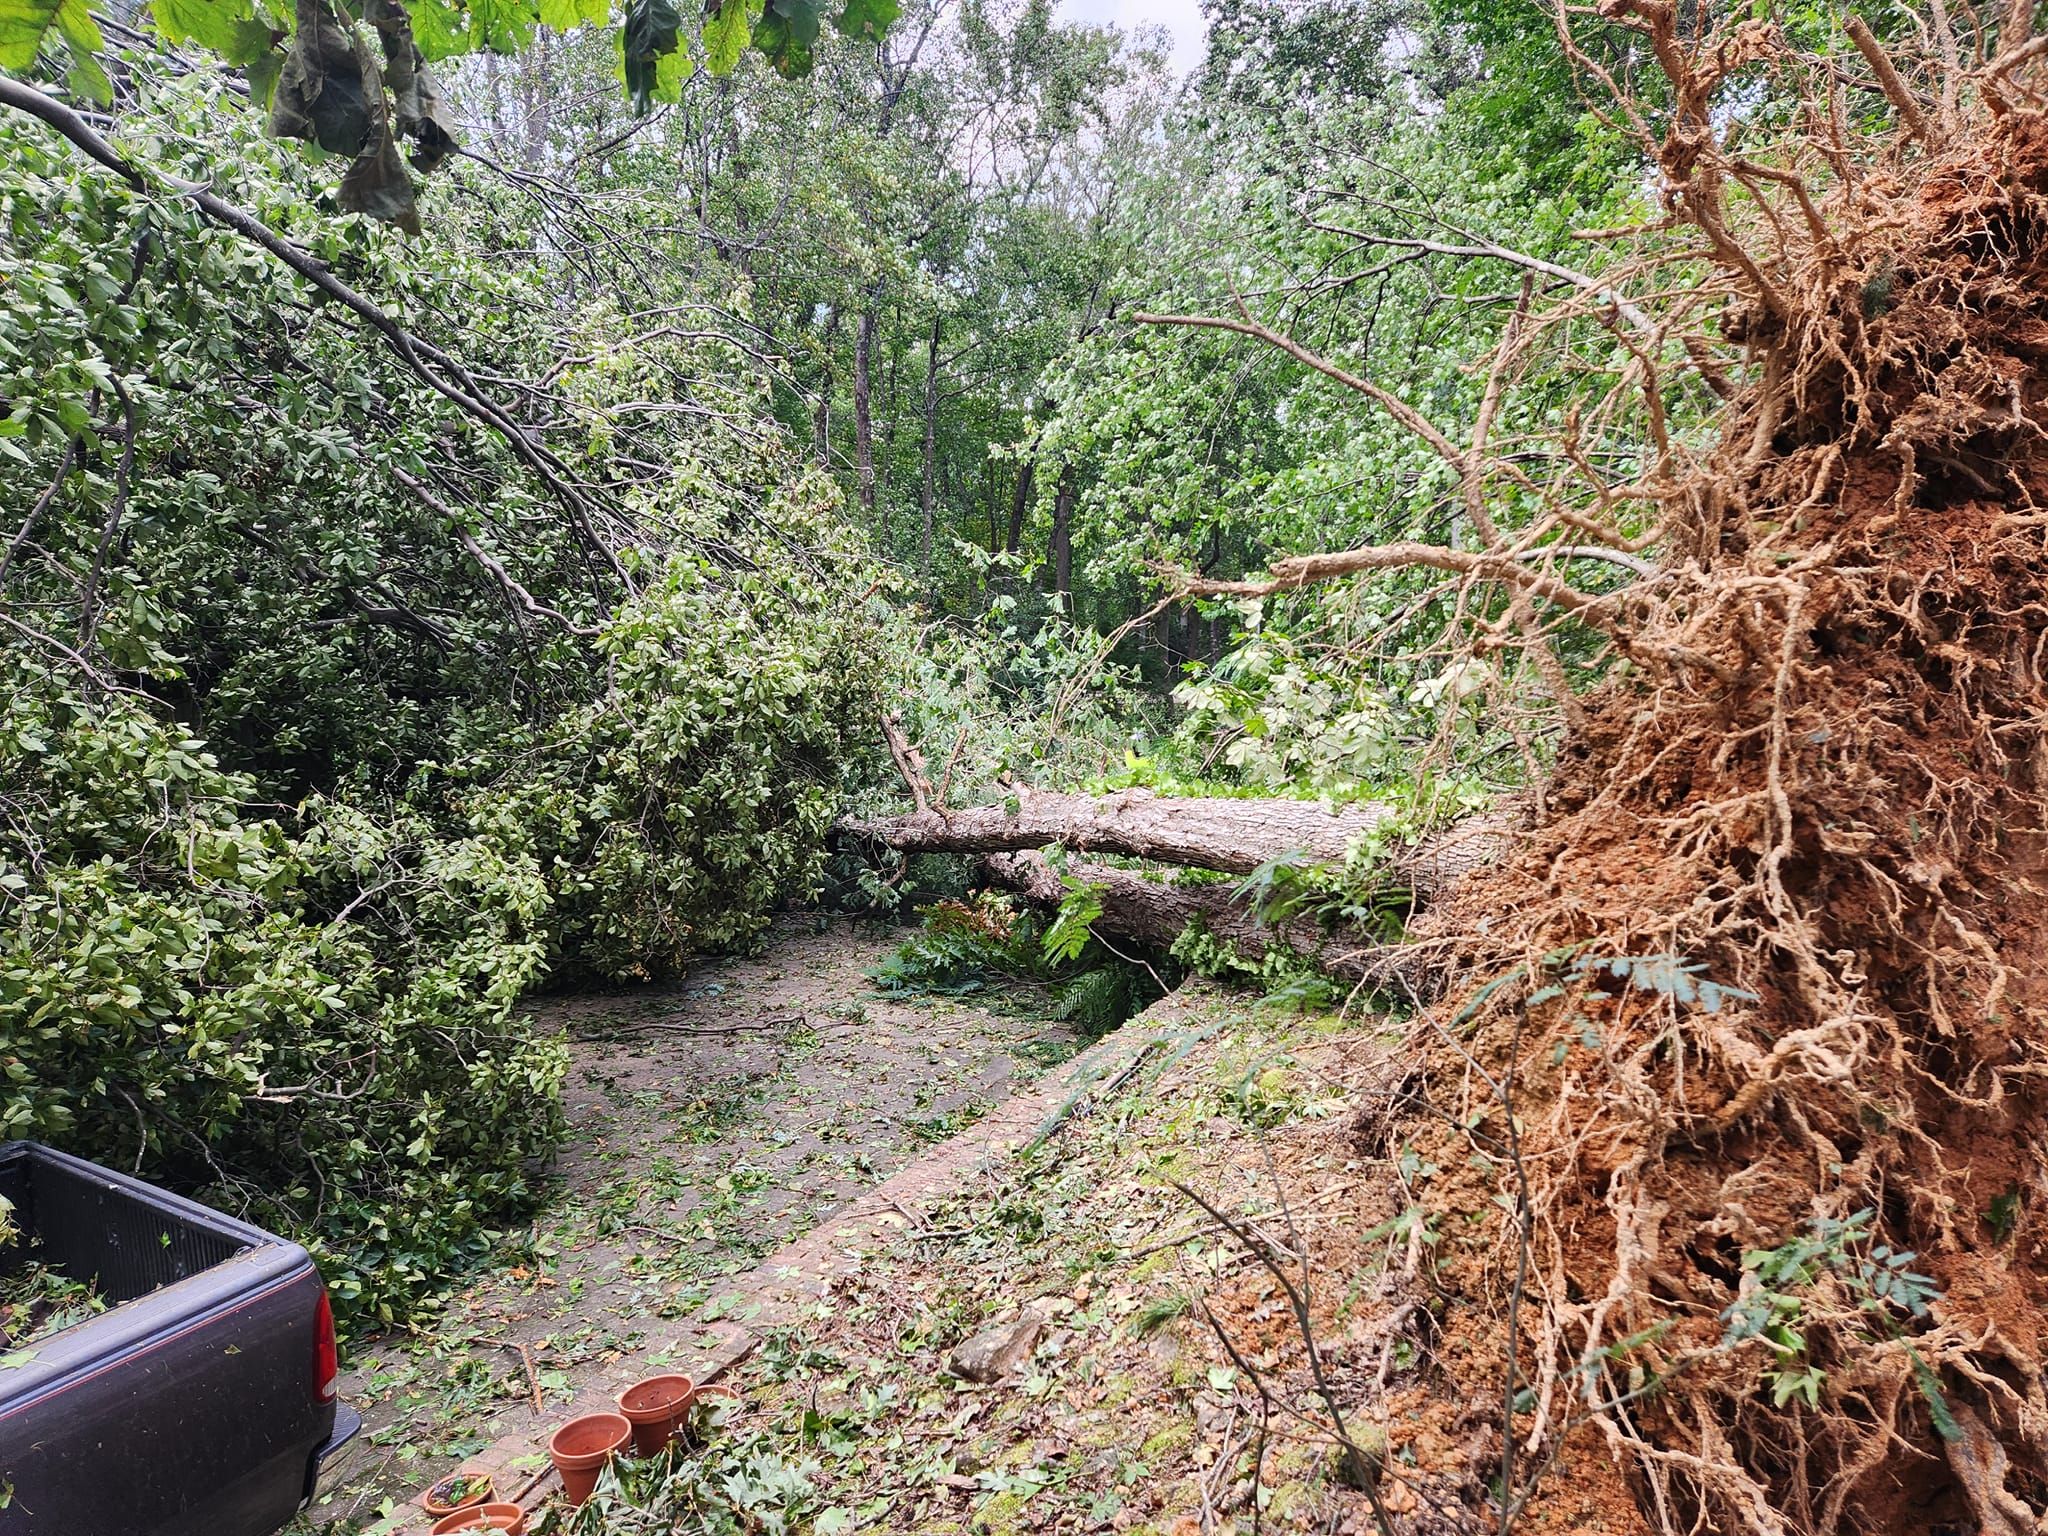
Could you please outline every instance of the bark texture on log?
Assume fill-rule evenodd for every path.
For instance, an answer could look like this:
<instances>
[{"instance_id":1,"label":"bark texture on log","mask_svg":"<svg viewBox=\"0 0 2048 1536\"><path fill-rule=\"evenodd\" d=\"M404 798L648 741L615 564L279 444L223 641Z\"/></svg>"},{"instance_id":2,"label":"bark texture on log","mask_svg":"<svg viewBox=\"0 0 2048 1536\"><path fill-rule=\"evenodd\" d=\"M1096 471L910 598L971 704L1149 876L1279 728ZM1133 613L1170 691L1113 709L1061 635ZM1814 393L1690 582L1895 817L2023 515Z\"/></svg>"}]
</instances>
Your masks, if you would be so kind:
<instances>
[{"instance_id":1,"label":"bark texture on log","mask_svg":"<svg viewBox=\"0 0 2048 1536\"><path fill-rule=\"evenodd\" d=\"M1215 937L1231 944L1246 961L1255 962L1278 944L1310 957L1326 973L1352 980L1381 980L1390 975L1389 961L1396 948L1324 934L1314 922L1305 920L1264 921L1247 903L1232 898L1236 881L1179 885L1114 866L1069 861L1066 876L1099 889L1103 913L1093 925L1104 934L1156 949L1167 949L1196 920ZM1066 892L1059 875L1041 852L992 853L983 863L993 878L1039 906L1057 906Z\"/></svg>"},{"instance_id":2,"label":"bark texture on log","mask_svg":"<svg viewBox=\"0 0 2048 1536\"><path fill-rule=\"evenodd\" d=\"M1328 810L1313 802L1289 799L1173 798L1136 788L1100 796L1020 789L1014 807L990 805L947 810L931 805L905 816L844 824L842 831L880 841L902 852L1008 853L1057 845L1079 852L1100 852L1244 875L1272 860L1294 857L1313 864L1339 862L1356 839L1387 823L1395 813L1383 804L1359 803ZM1505 818L1476 817L1394 855L1389 884L1432 896L1464 873L1497 857L1507 835Z\"/></svg>"},{"instance_id":3,"label":"bark texture on log","mask_svg":"<svg viewBox=\"0 0 2048 1536\"><path fill-rule=\"evenodd\" d=\"M878 839L904 852L984 852L1015 851L1058 844L1078 852L1103 852L1245 874L1268 861L1295 853L1312 862L1341 861L1353 840L1388 821L1392 811L1369 802L1329 811L1313 802L1289 799L1174 798L1139 789L1094 795L1019 789L1014 810L999 804L950 810L928 809L904 816L848 825L847 830Z\"/></svg>"}]
</instances>

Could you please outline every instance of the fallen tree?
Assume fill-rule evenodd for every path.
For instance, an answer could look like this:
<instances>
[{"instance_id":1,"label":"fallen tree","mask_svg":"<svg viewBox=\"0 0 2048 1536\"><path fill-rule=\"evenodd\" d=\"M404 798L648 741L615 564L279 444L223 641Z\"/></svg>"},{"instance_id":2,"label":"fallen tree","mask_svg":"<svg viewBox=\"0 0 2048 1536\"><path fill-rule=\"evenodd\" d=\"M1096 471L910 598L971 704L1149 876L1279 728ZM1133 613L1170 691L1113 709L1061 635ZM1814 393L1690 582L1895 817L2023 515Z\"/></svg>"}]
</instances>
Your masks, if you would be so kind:
<instances>
[{"instance_id":1,"label":"fallen tree","mask_svg":"<svg viewBox=\"0 0 2048 1536\"><path fill-rule=\"evenodd\" d=\"M1006 803L947 809L931 806L900 817L845 824L845 830L879 840L902 852L1005 852L1059 845L1077 852L1100 852L1243 874L1271 861L1296 858L1306 862L1340 862L1355 843L1396 820L1393 808L1370 801L1329 808L1313 801L1266 798L1163 797L1141 788L1096 795L1017 788Z\"/></svg>"},{"instance_id":2,"label":"fallen tree","mask_svg":"<svg viewBox=\"0 0 2048 1536\"><path fill-rule=\"evenodd\" d=\"M1058 846L1080 853L1102 853L1244 875L1272 863L1340 864L1362 840L1391 829L1398 817L1393 807L1365 801L1329 809L1315 801L1275 798L1165 797L1140 788L1096 795L1018 788L1006 803L947 809L932 804L898 817L841 823L842 833L882 843L902 853L1004 853ZM1482 818L1385 853L1385 885L1426 899L1498 852L1506 827L1499 818Z\"/></svg>"}]
</instances>

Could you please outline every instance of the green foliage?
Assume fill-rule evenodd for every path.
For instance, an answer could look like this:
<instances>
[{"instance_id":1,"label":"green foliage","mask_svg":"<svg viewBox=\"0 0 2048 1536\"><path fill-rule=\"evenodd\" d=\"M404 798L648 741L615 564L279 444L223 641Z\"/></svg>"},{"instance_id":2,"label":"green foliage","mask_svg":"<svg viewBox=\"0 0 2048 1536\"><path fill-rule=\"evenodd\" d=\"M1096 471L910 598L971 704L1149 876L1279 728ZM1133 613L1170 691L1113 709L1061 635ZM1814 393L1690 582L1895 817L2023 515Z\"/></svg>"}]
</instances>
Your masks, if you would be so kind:
<instances>
[{"instance_id":1,"label":"green foliage","mask_svg":"<svg viewBox=\"0 0 2048 1536\"><path fill-rule=\"evenodd\" d=\"M1984 1215L1984 1222L1998 1242L2005 1242L2017 1228L2022 1208L2022 1191L2017 1185L1994 1197Z\"/></svg>"},{"instance_id":2,"label":"green foliage","mask_svg":"<svg viewBox=\"0 0 2048 1536\"><path fill-rule=\"evenodd\" d=\"M1673 954L1639 956L1579 956L1570 967L1570 975L1581 980L1605 974L1636 989L1667 998L1682 1006L1697 1007L1708 1014L1717 1014L1730 1001L1757 1001L1756 993L1705 978L1705 965Z\"/></svg>"},{"instance_id":3,"label":"green foliage","mask_svg":"<svg viewBox=\"0 0 2048 1536\"><path fill-rule=\"evenodd\" d=\"M1809 1357L1809 1307L1816 1287L1826 1278L1836 1281L1875 1331L1894 1338L1899 1332L1899 1319L1924 1320L1941 1293L1933 1280L1909 1269L1916 1255L1870 1240L1874 1210L1864 1209L1844 1218L1816 1218L1809 1231L1769 1250L1753 1250L1743 1254L1743 1280L1740 1296L1724 1313L1723 1349L1760 1337L1777 1361L1769 1375L1774 1406L1781 1407L1796 1399L1817 1407L1826 1372ZM1949 1414L1932 1372L1924 1368L1915 1374L1938 1422Z\"/></svg>"},{"instance_id":4,"label":"green foliage","mask_svg":"<svg viewBox=\"0 0 2048 1536\"><path fill-rule=\"evenodd\" d=\"M1280 1004L1318 1007L1335 997L1334 987L1317 968L1312 956L1303 955L1280 943L1270 944L1256 960L1246 960L1235 948L1198 921L1191 924L1171 945L1170 957L1196 974L1254 987Z\"/></svg>"},{"instance_id":5,"label":"green foliage","mask_svg":"<svg viewBox=\"0 0 2048 1536\"><path fill-rule=\"evenodd\" d=\"M43 1262L31 1260L0 1273L0 1369L14 1352L25 1350L37 1340L73 1326L105 1310L106 1302L91 1279L76 1279Z\"/></svg>"},{"instance_id":6,"label":"green foliage","mask_svg":"<svg viewBox=\"0 0 2048 1536\"><path fill-rule=\"evenodd\" d=\"M1100 889L1062 874L1063 895L1052 921L1042 937L1041 946L1045 959L1054 965L1076 961L1092 940L1092 924L1102 916L1103 909Z\"/></svg>"},{"instance_id":7,"label":"green foliage","mask_svg":"<svg viewBox=\"0 0 2048 1536\"><path fill-rule=\"evenodd\" d=\"M625 83L637 110L647 112L657 98L673 100L673 92L663 92L662 63L670 57L688 57L678 52L678 37L681 25L679 13L671 0L628 0L621 33L622 66Z\"/></svg>"},{"instance_id":8,"label":"green foliage","mask_svg":"<svg viewBox=\"0 0 2048 1536\"><path fill-rule=\"evenodd\" d=\"M308 1242L355 1319L398 1318L527 1213L559 1129L564 1048L520 1014L520 996L550 977L666 975L708 948L746 943L773 905L814 885L826 826L876 710L880 624L859 595L873 577L832 488L762 430L757 393L716 340L618 345L619 312L604 296L559 301L544 264L505 256L536 243L486 223L431 251L361 221L314 218L319 182L224 101L212 73L163 80L138 69L128 129L174 156L202 134L236 151L236 195L397 308L465 319L454 345L481 371L555 381L540 442L594 485L629 458L638 499L609 505L633 584L595 577L590 543L524 477L505 449L265 255L53 148L38 128L0 123L0 499L21 511L0 556L0 1136L33 1135L186 1190ZM701 415L633 413L686 373Z\"/></svg>"},{"instance_id":9,"label":"green foliage","mask_svg":"<svg viewBox=\"0 0 2048 1536\"><path fill-rule=\"evenodd\" d=\"M173 1182L308 1241L346 1312L387 1318L490 1240L494 1224L519 1214L532 1195L524 1167L553 1145L564 1052L514 1017L518 993L540 973L548 897L538 869L467 840L441 840L413 820L384 821L338 807L310 806L301 836L251 814L252 782L224 771L202 744L127 697L92 698L51 670L15 662L5 673L7 700L0 722L0 918L0 1136L36 1136ZM404 926L323 919L321 896L383 877L387 867L408 872Z\"/></svg>"},{"instance_id":10,"label":"green foliage","mask_svg":"<svg viewBox=\"0 0 2048 1536\"><path fill-rule=\"evenodd\" d=\"M920 928L868 974L883 993L905 996L931 994L956 996L984 990L993 978L1034 975L1044 958L1032 918L1018 913L1007 896L983 891L971 902L943 900L926 908Z\"/></svg>"},{"instance_id":11,"label":"green foliage","mask_svg":"<svg viewBox=\"0 0 2048 1536\"><path fill-rule=\"evenodd\" d=\"M827 834L840 803L842 771L879 713L872 632L845 611L839 588L789 564L764 562L751 573L724 580L701 557L675 556L660 577L624 606L596 642L611 679L602 696L538 728L518 731L481 745L460 776L479 787L450 789L461 818L547 867L557 908L556 953L566 965L616 979L658 977L681 969L695 953L741 945L760 931L774 902L816 892ZM826 536L789 501L775 508L785 530Z\"/></svg>"},{"instance_id":12,"label":"green foliage","mask_svg":"<svg viewBox=\"0 0 2048 1536\"><path fill-rule=\"evenodd\" d=\"M1081 1039L1095 1038L1120 1025L1161 996L1159 977L1151 970L1117 956L1091 937L1087 929L1101 910L1089 887L1076 884L1068 891L1074 922L1055 940L1061 919L1069 917L1067 907L1043 930L1036 913L1018 911L1007 895L983 891L971 902L939 901L926 909L921 929L868 974L882 992L895 996L985 994L984 1006L991 1004L1070 1024ZM1093 914L1079 920L1092 903Z\"/></svg>"}]
</instances>

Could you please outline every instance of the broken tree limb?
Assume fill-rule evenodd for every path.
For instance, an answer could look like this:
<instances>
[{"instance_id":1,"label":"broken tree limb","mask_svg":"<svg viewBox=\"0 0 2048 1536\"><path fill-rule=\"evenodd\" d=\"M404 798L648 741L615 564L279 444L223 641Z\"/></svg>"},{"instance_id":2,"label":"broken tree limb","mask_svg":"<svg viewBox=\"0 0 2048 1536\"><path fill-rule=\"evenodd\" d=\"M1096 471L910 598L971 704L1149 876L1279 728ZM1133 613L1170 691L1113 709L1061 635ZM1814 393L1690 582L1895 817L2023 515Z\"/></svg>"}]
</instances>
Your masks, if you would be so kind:
<instances>
[{"instance_id":1,"label":"broken tree limb","mask_svg":"<svg viewBox=\"0 0 2048 1536\"><path fill-rule=\"evenodd\" d=\"M932 791L921 752L908 739L904 732L900 714L892 712L884 715L882 723L883 734L894 765L911 793L919 814L927 812L932 796Z\"/></svg>"},{"instance_id":2,"label":"broken tree limb","mask_svg":"<svg viewBox=\"0 0 2048 1536\"><path fill-rule=\"evenodd\" d=\"M883 843L901 853L1010 853L1059 845L1076 852L1108 853L1241 875L1289 857L1313 864L1341 862L1356 841L1389 824L1396 813L1390 806L1365 801L1328 810L1316 802L1276 798L1163 797L1141 788L1098 795L1020 789L1008 803L947 810L929 806L904 816L841 824L842 833ZM1501 817L1477 817L1390 855L1386 885L1429 898L1467 871L1498 856L1508 823Z\"/></svg>"}]
</instances>

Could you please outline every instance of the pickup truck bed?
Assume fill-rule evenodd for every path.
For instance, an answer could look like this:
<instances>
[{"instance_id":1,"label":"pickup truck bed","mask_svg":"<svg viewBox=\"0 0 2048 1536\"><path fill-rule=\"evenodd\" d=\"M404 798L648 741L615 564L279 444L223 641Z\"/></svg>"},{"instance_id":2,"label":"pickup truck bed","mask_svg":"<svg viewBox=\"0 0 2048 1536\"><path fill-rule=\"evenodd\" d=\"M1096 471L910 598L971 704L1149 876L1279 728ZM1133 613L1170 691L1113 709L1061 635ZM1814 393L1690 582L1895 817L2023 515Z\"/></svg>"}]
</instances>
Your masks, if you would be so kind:
<instances>
[{"instance_id":1,"label":"pickup truck bed","mask_svg":"<svg viewBox=\"0 0 2048 1536\"><path fill-rule=\"evenodd\" d=\"M11 1201L23 1239L0 1250L0 1277L36 1261L96 1285L109 1310L0 1358L0 1536L272 1536L312 1494L320 1468L360 1427L359 1417L336 1401L332 1319L324 1285L304 1248L128 1177L31 1142L0 1144L0 1195Z\"/></svg>"}]
</instances>

